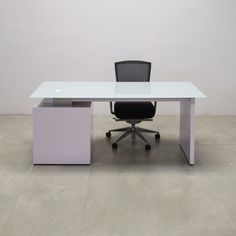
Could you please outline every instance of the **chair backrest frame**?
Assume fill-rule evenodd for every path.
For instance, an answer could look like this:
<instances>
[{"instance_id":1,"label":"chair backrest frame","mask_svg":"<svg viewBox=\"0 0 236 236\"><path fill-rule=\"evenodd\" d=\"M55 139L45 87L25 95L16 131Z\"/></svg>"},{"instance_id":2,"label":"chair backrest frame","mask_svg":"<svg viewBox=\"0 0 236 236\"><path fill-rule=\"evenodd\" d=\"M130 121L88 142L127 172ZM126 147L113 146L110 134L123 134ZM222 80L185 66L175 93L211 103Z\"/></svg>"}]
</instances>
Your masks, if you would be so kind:
<instances>
[{"instance_id":1,"label":"chair backrest frame","mask_svg":"<svg viewBox=\"0 0 236 236\"><path fill-rule=\"evenodd\" d=\"M151 71L151 62L135 60L125 60L127 61L123 61L115 62L115 69L116 81L119 82L146 82L144 81L148 82L150 81ZM131 70L128 72L131 74L133 73L132 78L132 80L130 76L130 79L126 79L122 80L121 77L121 72L119 72L119 67L121 68L122 66L127 69L129 67ZM135 76L138 76L137 74L135 75L135 71L136 73L138 72L134 70L131 68L136 66L137 69L141 69L141 66L143 66L143 71L144 69L146 70L144 74L145 74L145 78L138 79L136 80ZM138 67L139 65L139 68Z\"/></svg>"}]
</instances>

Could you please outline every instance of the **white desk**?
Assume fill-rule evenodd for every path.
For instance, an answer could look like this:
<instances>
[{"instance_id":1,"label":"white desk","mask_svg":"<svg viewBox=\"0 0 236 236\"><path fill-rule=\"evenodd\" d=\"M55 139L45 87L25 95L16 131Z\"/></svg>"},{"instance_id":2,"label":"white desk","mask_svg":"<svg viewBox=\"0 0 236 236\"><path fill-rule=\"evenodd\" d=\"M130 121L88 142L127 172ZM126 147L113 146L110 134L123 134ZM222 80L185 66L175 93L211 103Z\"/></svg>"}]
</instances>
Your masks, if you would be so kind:
<instances>
[{"instance_id":1,"label":"white desk","mask_svg":"<svg viewBox=\"0 0 236 236\"><path fill-rule=\"evenodd\" d=\"M44 82L32 93L31 98L51 99L51 103L57 106L71 106L72 101L82 102L111 101L159 101L157 102L166 101L180 101L180 145L187 158L189 164L194 165L194 127L195 105L195 98L205 98L204 94L190 82L115 82Z\"/></svg>"}]
</instances>

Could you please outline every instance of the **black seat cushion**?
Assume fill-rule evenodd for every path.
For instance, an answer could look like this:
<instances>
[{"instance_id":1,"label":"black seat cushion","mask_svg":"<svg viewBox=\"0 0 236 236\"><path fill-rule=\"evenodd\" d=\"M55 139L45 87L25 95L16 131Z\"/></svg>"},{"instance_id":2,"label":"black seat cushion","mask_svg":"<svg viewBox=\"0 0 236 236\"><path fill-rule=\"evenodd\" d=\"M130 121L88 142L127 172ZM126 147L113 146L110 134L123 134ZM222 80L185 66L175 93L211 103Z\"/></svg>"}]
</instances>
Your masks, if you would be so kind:
<instances>
[{"instance_id":1,"label":"black seat cushion","mask_svg":"<svg viewBox=\"0 0 236 236\"><path fill-rule=\"evenodd\" d=\"M154 105L150 102L115 102L114 107L114 111L117 118L122 119L146 119L154 117L155 113L155 109Z\"/></svg>"}]
</instances>

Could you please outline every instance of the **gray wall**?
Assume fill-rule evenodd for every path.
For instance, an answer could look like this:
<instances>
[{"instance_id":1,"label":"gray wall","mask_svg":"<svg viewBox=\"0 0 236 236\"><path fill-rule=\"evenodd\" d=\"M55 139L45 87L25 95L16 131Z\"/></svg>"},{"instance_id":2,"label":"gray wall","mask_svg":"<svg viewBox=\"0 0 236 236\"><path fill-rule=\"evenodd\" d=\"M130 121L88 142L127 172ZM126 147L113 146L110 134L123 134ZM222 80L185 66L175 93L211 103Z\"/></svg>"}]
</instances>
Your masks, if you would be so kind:
<instances>
[{"instance_id":1,"label":"gray wall","mask_svg":"<svg viewBox=\"0 0 236 236\"><path fill-rule=\"evenodd\" d=\"M152 81L167 81L190 80L206 94L208 98L197 101L197 114L229 114L236 115L236 42L236 0L107 0L36 0L0 0L0 113L31 113L32 106L36 103L27 98L31 93L43 80L91 80L115 81L113 62L118 60L129 59L137 59L148 60L153 63L152 76ZM176 104L160 104L159 113L164 114L175 114L178 110ZM108 104L98 104L94 107L96 113L109 113Z\"/></svg>"}]
</instances>

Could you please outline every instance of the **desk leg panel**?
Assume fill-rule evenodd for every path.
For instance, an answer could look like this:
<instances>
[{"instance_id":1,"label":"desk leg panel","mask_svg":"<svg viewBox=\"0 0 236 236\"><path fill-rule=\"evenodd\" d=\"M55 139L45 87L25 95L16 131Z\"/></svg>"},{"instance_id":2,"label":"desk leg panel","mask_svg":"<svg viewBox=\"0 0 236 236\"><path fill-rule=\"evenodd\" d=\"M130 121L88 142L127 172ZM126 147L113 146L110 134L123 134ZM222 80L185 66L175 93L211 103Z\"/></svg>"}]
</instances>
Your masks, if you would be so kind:
<instances>
[{"instance_id":1,"label":"desk leg panel","mask_svg":"<svg viewBox=\"0 0 236 236\"><path fill-rule=\"evenodd\" d=\"M195 100L194 98L190 98L188 99L184 99L180 101L180 145L190 165L194 165L194 151L195 153L194 146L194 128L195 108Z\"/></svg>"}]
</instances>

